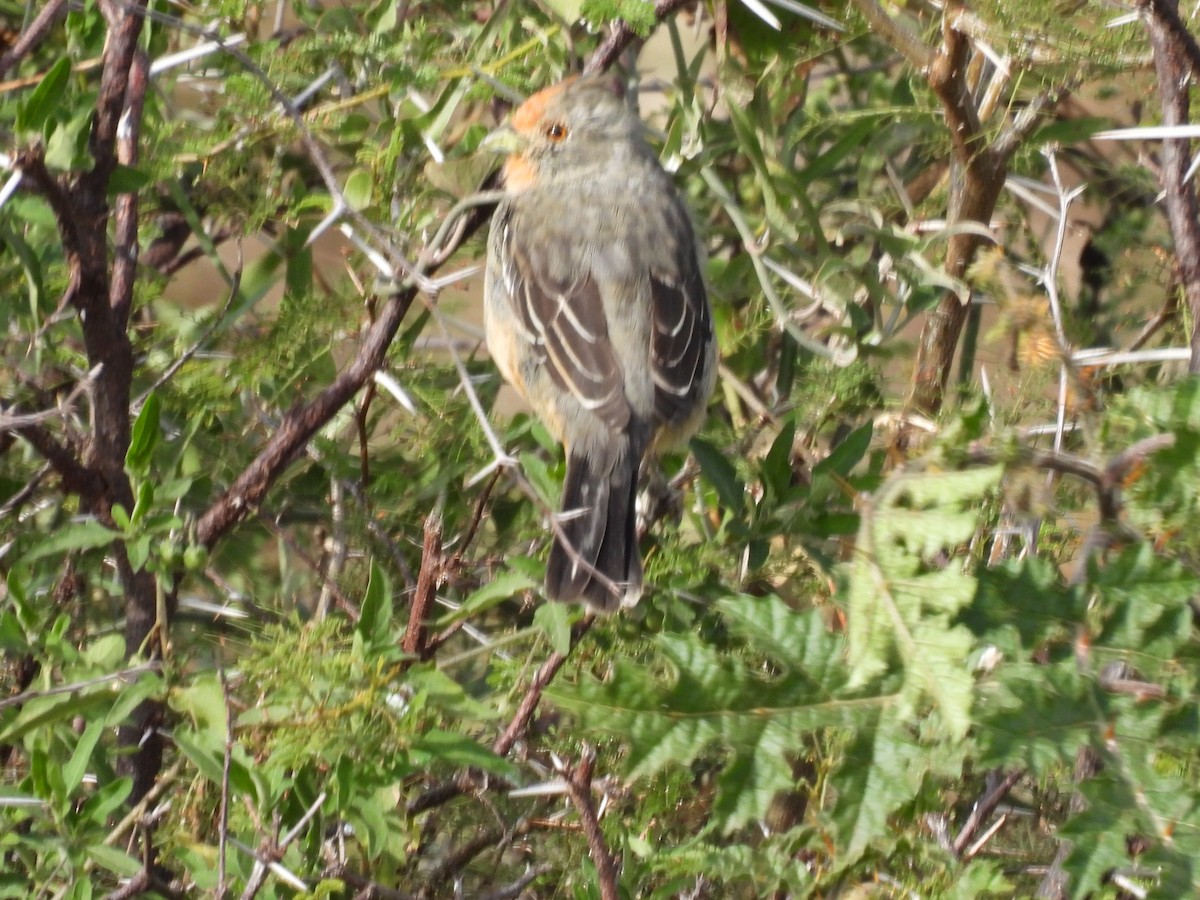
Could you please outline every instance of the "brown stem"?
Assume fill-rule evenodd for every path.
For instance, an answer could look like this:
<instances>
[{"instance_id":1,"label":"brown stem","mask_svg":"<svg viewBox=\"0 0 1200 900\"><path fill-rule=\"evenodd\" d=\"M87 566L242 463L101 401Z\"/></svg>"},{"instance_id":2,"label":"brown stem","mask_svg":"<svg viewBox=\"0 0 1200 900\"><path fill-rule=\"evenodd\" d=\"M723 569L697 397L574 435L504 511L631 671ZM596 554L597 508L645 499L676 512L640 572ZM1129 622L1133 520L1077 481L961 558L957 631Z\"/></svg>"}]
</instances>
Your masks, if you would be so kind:
<instances>
[{"instance_id":1,"label":"brown stem","mask_svg":"<svg viewBox=\"0 0 1200 900\"><path fill-rule=\"evenodd\" d=\"M593 74L607 70L634 40L638 36L625 20L617 20L613 24L608 35L597 48L583 68L583 74ZM692 0L655 0L655 19L660 22Z\"/></svg>"},{"instance_id":2,"label":"brown stem","mask_svg":"<svg viewBox=\"0 0 1200 900\"><path fill-rule=\"evenodd\" d=\"M109 303L115 319L114 325L122 330L126 329L132 299L139 252L138 231L138 195L136 190L119 195L116 201L114 256L109 294ZM136 50L131 61L123 116L125 123L117 136L117 160L122 165L133 167L138 163L138 144L150 63L144 51Z\"/></svg>"},{"instance_id":3,"label":"brown stem","mask_svg":"<svg viewBox=\"0 0 1200 900\"><path fill-rule=\"evenodd\" d=\"M969 843L995 809L1016 783L1024 774L1024 769L1016 769L1006 776L976 803L966 822L953 842L954 853L960 857Z\"/></svg>"},{"instance_id":4,"label":"brown stem","mask_svg":"<svg viewBox=\"0 0 1200 900\"><path fill-rule=\"evenodd\" d=\"M618 862L608 848L599 824L599 820L592 797L592 774L595 761L595 752L592 747L585 745L580 761L566 779L568 794L579 815L589 847L589 852L596 867L600 891L602 900L619 900L620 895L618 882L619 870Z\"/></svg>"},{"instance_id":5,"label":"brown stem","mask_svg":"<svg viewBox=\"0 0 1200 900\"><path fill-rule=\"evenodd\" d=\"M1024 108L990 145L971 95L968 80L969 37L959 27L965 8L961 0L947 2L943 15L942 42L927 67L929 85L940 101L953 149L950 209L947 217L951 225L973 222L985 225L990 221L1005 180L1008 161L1044 116L1061 98L1063 91L1045 91ZM933 414L941 407L968 309L956 292L946 292L926 321L918 345L918 356L914 367L910 403L920 411ZM953 277L963 279L985 237L975 233L959 231L948 240L944 270ZM899 47L909 59L920 58L913 50ZM867 0L860 0L856 6L875 6ZM877 16L887 16L877 9Z\"/></svg>"},{"instance_id":6,"label":"brown stem","mask_svg":"<svg viewBox=\"0 0 1200 900\"><path fill-rule=\"evenodd\" d=\"M569 655L552 652L538 669L517 710L509 724L492 745L493 752L500 756L506 756L526 729L540 701L542 694L559 671ZM472 784L470 773L463 773L454 780L431 788L412 800L405 809L409 815L415 815L441 805L470 789ZM573 649L594 624L595 618L590 612L571 629L571 649Z\"/></svg>"},{"instance_id":7,"label":"brown stem","mask_svg":"<svg viewBox=\"0 0 1200 900\"><path fill-rule=\"evenodd\" d=\"M595 621L594 615L590 612L571 629L570 648L567 654L552 652L536 673L516 713L506 729L493 744L493 752L500 756L505 756L524 732L538 705L542 695L579 641L590 629Z\"/></svg>"},{"instance_id":8,"label":"brown stem","mask_svg":"<svg viewBox=\"0 0 1200 900\"><path fill-rule=\"evenodd\" d=\"M8 51L0 56L0 77L4 76L44 39L52 26L62 14L66 5L66 0L50 0Z\"/></svg>"},{"instance_id":9,"label":"brown stem","mask_svg":"<svg viewBox=\"0 0 1200 900\"><path fill-rule=\"evenodd\" d=\"M1143 12L1148 12L1155 17L1177 45L1178 49L1186 59L1194 78L1200 78L1200 48L1179 15L1177 0L1138 0L1138 5Z\"/></svg>"},{"instance_id":10,"label":"brown stem","mask_svg":"<svg viewBox=\"0 0 1200 900\"><path fill-rule=\"evenodd\" d=\"M1200 206L1195 189L1186 179L1191 157L1191 141L1185 138L1169 138L1162 141L1161 178L1166 197L1167 215L1175 247L1176 265L1192 317L1190 373L1200 373ZM1167 127L1189 124L1189 109L1188 81L1195 61L1188 52L1196 49L1178 16L1176 0L1144 0L1140 5L1152 48L1162 109L1162 124Z\"/></svg>"},{"instance_id":11,"label":"brown stem","mask_svg":"<svg viewBox=\"0 0 1200 900\"><path fill-rule=\"evenodd\" d=\"M405 634L402 643L402 650L415 657L424 656L427 628L426 621L434 602L436 590L440 583L444 570L444 561L442 551L442 521L438 513L432 513L425 519L422 559Z\"/></svg>"},{"instance_id":12,"label":"brown stem","mask_svg":"<svg viewBox=\"0 0 1200 900\"><path fill-rule=\"evenodd\" d=\"M387 351L416 294L416 288L406 288L388 299L378 317L369 329L355 358L328 387L307 403L300 403L289 411L259 454L199 519L197 531L198 542L211 549L217 540L242 521L264 498L268 490L316 432L352 399L382 365ZM618 22L587 63L585 72L607 69L635 35L625 22ZM465 225L455 233L459 245L470 238L491 215L492 206L475 206L467 215ZM656 0L655 11L659 21L679 9L688 0ZM431 275L438 266L430 264L424 274ZM439 251L439 260L449 258L450 252Z\"/></svg>"}]
</instances>

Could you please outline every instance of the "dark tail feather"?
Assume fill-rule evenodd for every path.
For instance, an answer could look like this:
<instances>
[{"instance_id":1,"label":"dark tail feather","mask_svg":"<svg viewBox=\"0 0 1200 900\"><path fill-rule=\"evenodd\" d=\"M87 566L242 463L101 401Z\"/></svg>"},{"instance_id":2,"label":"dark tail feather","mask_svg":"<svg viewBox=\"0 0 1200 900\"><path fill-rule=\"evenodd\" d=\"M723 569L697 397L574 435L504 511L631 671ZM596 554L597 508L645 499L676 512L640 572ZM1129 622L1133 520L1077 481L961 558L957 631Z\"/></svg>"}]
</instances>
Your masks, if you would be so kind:
<instances>
[{"instance_id":1,"label":"dark tail feather","mask_svg":"<svg viewBox=\"0 0 1200 900\"><path fill-rule=\"evenodd\" d=\"M584 602L598 611L611 612L622 606L633 606L640 597L642 589L642 568L635 527L635 507L640 454L633 453L626 441L610 453L591 456L569 452L562 502L561 536L555 534L547 565L546 592L551 599L563 602Z\"/></svg>"}]
</instances>

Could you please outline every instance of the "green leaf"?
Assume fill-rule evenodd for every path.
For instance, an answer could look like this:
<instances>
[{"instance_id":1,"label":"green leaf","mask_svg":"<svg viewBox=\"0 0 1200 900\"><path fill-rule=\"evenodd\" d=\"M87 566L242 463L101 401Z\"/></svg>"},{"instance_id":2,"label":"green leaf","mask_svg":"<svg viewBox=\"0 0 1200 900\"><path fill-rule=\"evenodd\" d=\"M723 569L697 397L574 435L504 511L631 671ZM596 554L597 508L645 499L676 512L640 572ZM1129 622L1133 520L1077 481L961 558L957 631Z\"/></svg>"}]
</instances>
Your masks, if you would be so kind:
<instances>
[{"instance_id":1,"label":"green leaf","mask_svg":"<svg viewBox=\"0 0 1200 900\"><path fill-rule=\"evenodd\" d=\"M31 316L36 320L40 315L41 307L45 293L41 263L37 255L20 234L0 224L0 242L14 253L20 263L25 276Z\"/></svg>"},{"instance_id":2,"label":"green leaf","mask_svg":"<svg viewBox=\"0 0 1200 900\"><path fill-rule=\"evenodd\" d=\"M360 618L355 628L367 644L377 646L391 642L393 610L390 585L385 573L372 558L368 583L360 608Z\"/></svg>"},{"instance_id":3,"label":"green leaf","mask_svg":"<svg viewBox=\"0 0 1200 900\"><path fill-rule=\"evenodd\" d=\"M133 528L139 525L153 505L155 494L154 482L150 480L145 480L138 484L134 508L128 520L127 528Z\"/></svg>"},{"instance_id":4,"label":"green leaf","mask_svg":"<svg viewBox=\"0 0 1200 900\"><path fill-rule=\"evenodd\" d=\"M898 664L904 675L904 707L908 714L916 714L925 700L933 701L951 737L961 740L969 729L974 680L966 660L973 642L970 632L955 621L959 612L970 603L975 593L975 579L962 571L962 562L953 561L938 567L928 564L938 553L968 541L978 526L978 512L983 498L999 486L1000 466L955 472L897 473L881 488L862 517L854 560L848 567L848 646L853 686L866 686Z\"/></svg>"},{"instance_id":5,"label":"green leaf","mask_svg":"<svg viewBox=\"0 0 1200 900\"><path fill-rule=\"evenodd\" d=\"M519 770L515 764L497 755L488 748L465 736L447 731L435 729L415 740L410 748L415 762L426 764L433 762L456 768L472 767L495 774L512 781L519 780Z\"/></svg>"},{"instance_id":6,"label":"green leaf","mask_svg":"<svg viewBox=\"0 0 1200 900\"><path fill-rule=\"evenodd\" d=\"M152 672L144 672L134 682L123 687L113 705L107 712L104 721L109 728L123 724L138 705L148 698L160 696L164 690L164 680L159 674Z\"/></svg>"},{"instance_id":7,"label":"green leaf","mask_svg":"<svg viewBox=\"0 0 1200 900\"><path fill-rule=\"evenodd\" d=\"M838 793L833 819L838 829L844 864L858 860L871 845L893 833L887 817L918 794L927 769L924 750L918 745L915 736L893 709L881 717L874 728L860 730L846 748L835 781Z\"/></svg>"},{"instance_id":8,"label":"green leaf","mask_svg":"<svg viewBox=\"0 0 1200 900\"><path fill-rule=\"evenodd\" d=\"M125 469L132 473L142 473L148 469L152 456L161 436L160 418L161 414L161 402L156 392L151 392L147 397L132 427L130 444L125 459Z\"/></svg>"},{"instance_id":9,"label":"green leaf","mask_svg":"<svg viewBox=\"0 0 1200 900\"><path fill-rule=\"evenodd\" d=\"M59 110L61 100L66 89L71 69L71 57L64 55L54 63L18 110L16 124L17 131L40 131L45 123Z\"/></svg>"},{"instance_id":10,"label":"green leaf","mask_svg":"<svg viewBox=\"0 0 1200 900\"><path fill-rule=\"evenodd\" d=\"M560 654L565 655L570 652L571 642L571 629L572 609L566 604L551 602L539 604L534 615L534 624L543 631L548 639L553 650Z\"/></svg>"},{"instance_id":11,"label":"green leaf","mask_svg":"<svg viewBox=\"0 0 1200 900\"><path fill-rule=\"evenodd\" d=\"M94 686L86 690L75 693L32 698L25 703L12 721L0 730L0 743L11 743L29 733L45 726L68 722L78 716L86 716L111 704L111 692L103 686Z\"/></svg>"},{"instance_id":12,"label":"green leaf","mask_svg":"<svg viewBox=\"0 0 1200 900\"><path fill-rule=\"evenodd\" d=\"M781 497L789 488L793 476L792 465L792 454L795 437L795 418L789 418L784 423L763 460L761 467L761 476L764 484L776 498Z\"/></svg>"},{"instance_id":13,"label":"green leaf","mask_svg":"<svg viewBox=\"0 0 1200 900\"><path fill-rule=\"evenodd\" d=\"M1139 654L1152 653L1171 656L1190 639L1193 626L1192 599L1200 593L1200 579L1177 562L1157 555L1149 542L1129 546L1095 574L1091 581L1103 600L1103 610L1107 615L1099 642L1107 647L1132 651Z\"/></svg>"},{"instance_id":14,"label":"green leaf","mask_svg":"<svg viewBox=\"0 0 1200 900\"><path fill-rule=\"evenodd\" d=\"M205 733L209 740L223 741L227 730L228 715L225 697L217 672L201 672L188 684L182 685L172 690L170 696L170 706L174 710L188 716L197 731Z\"/></svg>"},{"instance_id":15,"label":"green leaf","mask_svg":"<svg viewBox=\"0 0 1200 900\"><path fill-rule=\"evenodd\" d=\"M224 782L224 739L196 731L188 727L178 727L172 733L172 740L203 776L219 786ZM255 783L246 766L239 758L236 746L230 758L229 773L229 782L231 789L255 802L258 795Z\"/></svg>"},{"instance_id":16,"label":"green leaf","mask_svg":"<svg viewBox=\"0 0 1200 900\"><path fill-rule=\"evenodd\" d=\"M135 193L151 184L151 178L149 174L139 169L124 165L117 165L114 169L107 186L107 192L110 197L123 193Z\"/></svg>"},{"instance_id":17,"label":"green leaf","mask_svg":"<svg viewBox=\"0 0 1200 900\"><path fill-rule=\"evenodd\" d=\"M353 211L359 211L371 205L373 194L373 182L370 172L360 167L351 172L347 179L343 190L343 194L347 204Z\"/></svg>"},{"instance_id":18,"label":"green leaf","mask_svg":"<svg viewBox=\"0 0 1200 900\"><path fill-rule=\"evenodd\" d=\"M690 443L690 448L699 463L705 477L716 489L722 504L735 514L739 513L745 508L744 485L738 477L734 465L712 444L700 438L693 438Z\"/></svg>"},{"instance_id":19,"label":"green leaf","mask_svg":"<svg viewBox=\"0 0 1200 900\"><path fill-rule=\"evenodd\" d=\"M63 768L63 778L65 786L68 792L74 789L82 780L94 749L105 728L104 720L94 720L89 723L80 737L70 758Z\"/></svg>"},{"instance_id":20,"label":"green leaf","mask_svg":"<svg viewBox=\"0 0 1200 900\"><path fill-rule=\"evenodd\" d=\"M833 471L843 477L848 477L852 471L867 454L873 434L873 423L869 421L852 432L831 449L830 453L813 467L814 480L818 475L824 476Z\"/></svg>"},{"instance_id":21,"label":"green leaf","mask_svg":"<svg viewBox=\"0 0 1200 900\"><path fill-rule=\"evenodd\" d=\"M132 779L128 777L121 777L99 787L96 792L87 798L80 810L80 819L104 826L109 817L124 804L132 790Z\"/></svg>"},{"instance_id":22,"label":"green leaf","mask_svg":"<svg viewBox=\"0 0 1200 900\"><path fill-rule=\"evenodd\" d=\"M110 545L120 534L107 528L94 519L87 519L83 521L73 522L58 530L52 535L41 540L38 545L21 557L21 563L29 563L48 556L55 556L72 551L91 549Z\"/></svg>"},{"instance_id":23,"label":"green leaf","mask_svg":"<svg viewBox=\"0 0 1200 900\"><path fill-rule=\"evenodd\" d=\"M508 599L536 587L536 582L526 571L509 567L468 595L458 610L444 621L451 621L466 617L491 608Z\"/></svg>"},{"instance_id":24,"label":"green leaf","mask_svg":"<svg viewBox=\"0 0 1200 900\"><path fill-rule=\"evenodd\" d=\"M86 854L91 860L101 867L124 877L133 877L142 871L142 865L138 860L118 849L101 844L96 844L87 849Z\"/></svg>"},{"instance_id":25,"label":"green leaf","mask_svg":"<svg viewBox=\"0 0 1200 900\"><path fill-rule=\"evenodd\" d=\"M557 16L569 25L576 23L581 17L584 0L539 0L542 4L548 8Z\"/></svg>"},{"instance_id":26,"label":"green leaf","mask_svg":"<svg viewBox=\"0 0 1200 900\"><path fill-rule=\"evenodd\" d=\"M646 776L672 765L688 765L710 746L719 745L733 752L734 762L719 776L717 806L724 829L731 830L763 816L774 793L793 787L785 755L805 733L832 727L869 727L896 698L888 693L869 695L847 693L842 638L830 634L819 612L796 613L776 598L737 597L722 601L718 607L729 629L754 653L765 653L782 672L764 678L739 655L724 655L695 635L661 635L656 642L658 654L653 666L641 666L617 657L611 676L604 682L586 678L573 687L559 682L547 693L558 704L572 711L587 728L610 732L629 743L628 766L632 777Z\"/></svg>"}]
</instances>

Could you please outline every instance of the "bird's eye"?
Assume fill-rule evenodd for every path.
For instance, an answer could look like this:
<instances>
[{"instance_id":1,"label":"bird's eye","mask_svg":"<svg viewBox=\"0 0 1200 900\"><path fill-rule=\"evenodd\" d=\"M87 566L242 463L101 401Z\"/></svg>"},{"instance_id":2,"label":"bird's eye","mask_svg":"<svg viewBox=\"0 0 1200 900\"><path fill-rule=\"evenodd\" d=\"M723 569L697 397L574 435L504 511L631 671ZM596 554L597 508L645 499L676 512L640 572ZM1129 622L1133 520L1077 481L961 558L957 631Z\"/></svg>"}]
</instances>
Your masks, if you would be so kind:
<instances>
[{"instance_id":1,"label":"bird's eye","mask_svg":"<svg viewBox=\"0 0 1200 900\"><path fill-rule=\"evenodd\" d=\"M545 133L546 137L550 140L557 143L562 141L569 135L569 129L561 123L556 122L547 126Z\"/></svg>"}]
</instances>

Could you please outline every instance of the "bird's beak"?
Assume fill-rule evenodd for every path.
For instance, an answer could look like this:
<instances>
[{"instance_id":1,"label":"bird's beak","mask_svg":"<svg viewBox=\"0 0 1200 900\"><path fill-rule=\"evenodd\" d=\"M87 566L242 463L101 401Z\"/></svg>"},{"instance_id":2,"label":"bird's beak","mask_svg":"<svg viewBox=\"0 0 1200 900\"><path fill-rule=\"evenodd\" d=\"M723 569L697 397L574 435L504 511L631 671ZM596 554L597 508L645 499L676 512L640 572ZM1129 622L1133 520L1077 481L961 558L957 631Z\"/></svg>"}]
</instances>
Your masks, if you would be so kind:
<instances>
[{"instance_id":1,"label":"bird's beak","mask_svg":"<svg viewBox=\"0 0 1200 900\"><path fill-rule=\"evenodd\" d=\"M526 139L510 126L506 124L490 132L477 147L481 151L505 155L513 155L521 153L525 149Z\"/></svg>"}]
</instances>

